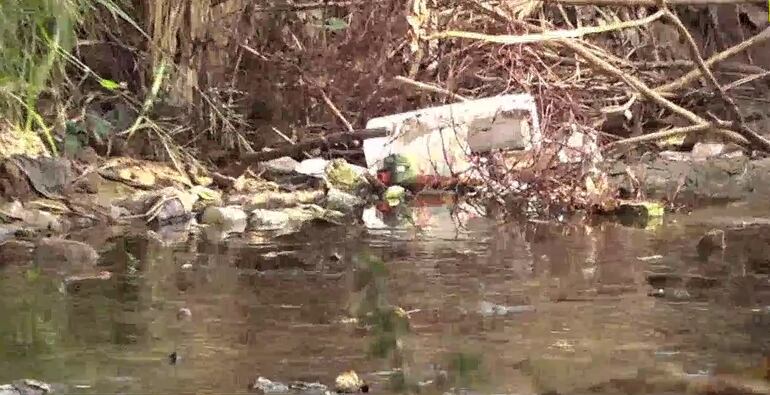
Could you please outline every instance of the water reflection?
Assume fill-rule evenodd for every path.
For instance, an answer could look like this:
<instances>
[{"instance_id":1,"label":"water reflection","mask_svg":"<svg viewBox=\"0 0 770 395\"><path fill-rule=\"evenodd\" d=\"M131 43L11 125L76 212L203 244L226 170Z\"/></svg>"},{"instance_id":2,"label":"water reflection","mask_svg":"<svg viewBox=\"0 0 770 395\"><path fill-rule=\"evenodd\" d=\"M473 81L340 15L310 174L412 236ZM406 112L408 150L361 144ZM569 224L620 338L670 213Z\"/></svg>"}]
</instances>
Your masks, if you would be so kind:
<instances>
[{"instance_id":1,"label":"water reflection","mask_svg":"<svg viewBox=\"0 0 770 395\"><path fill-rule=\"evenodd\" d=\"M298 380L331 384L338 373L354 368L379 393L636 393L659 393L662 388L688 388L681 377L721 374L764 380L763 364L770 348L770 285L767 274L765 229L727 231L728 250L706 262L696 260L697 237L709 228L672 219L652 230L611 224L501 224L476 218L463 219L464 229L451 229L453 212L431 208L424 211L443 218L422 219L426 225L418 233L396 229L309 228L298 234L268 240L256 233L240 238L208 238L188 227L139 232L98 242L101 258L91 277L73 282L63 270L47 271L33 264L2 267L0 279L0 383L30 376L95 393L245 393L258 375L285 382ZM680 377L660 366L679 366ZM175 352L180 359L169 365L168 355ZM178 317L179 309L189 309L190 316Z\"/></svg>"}]
</instances>

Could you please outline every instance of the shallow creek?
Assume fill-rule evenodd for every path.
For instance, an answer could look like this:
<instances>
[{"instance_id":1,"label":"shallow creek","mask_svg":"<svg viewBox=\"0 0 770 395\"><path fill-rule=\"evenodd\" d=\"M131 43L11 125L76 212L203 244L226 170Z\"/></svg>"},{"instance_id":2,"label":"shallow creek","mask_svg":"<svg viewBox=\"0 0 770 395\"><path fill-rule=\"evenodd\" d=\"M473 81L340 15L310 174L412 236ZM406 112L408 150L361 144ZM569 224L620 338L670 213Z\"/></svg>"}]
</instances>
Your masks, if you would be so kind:
<instances>
[{"instance_id":1,"label":"shallow creek","mask_svg":"<svg viewBox=\"0 0 770 395\"><path fill-rule=\"evenodd\" d=\"M104 230L88 230L71 238L87 241L100 251L100 270L111 271L112 277L64 284L69 268L35 263L0 266L0 384L29 377L61 386L64 393L103 394L245 394L258 376L284 382L296 380L333 384L336 375L352 368L368 382L373 393L444 393L448 391L490 394L674 393L678 387L662 372L662 365L694 377L725 374L754 379L762 376L762 361L770 352L770 227L758 226L727 232L727 249L702 262L694 250L700 236L713 227L731 226L768 214L743 207L721 208L667 217L663 223L646 229L615 224L500 224L481 218L471 219L461 231L439 221L424 232L323 227L275 240L252 234L216 242L183 229L140 231L112 237ZM180 308L190 309L190 317L180 317ZM179 357L174 364L168 358L173 351ZM408 313L391 313L396 305Z\"/></svg>"}]
</instances>

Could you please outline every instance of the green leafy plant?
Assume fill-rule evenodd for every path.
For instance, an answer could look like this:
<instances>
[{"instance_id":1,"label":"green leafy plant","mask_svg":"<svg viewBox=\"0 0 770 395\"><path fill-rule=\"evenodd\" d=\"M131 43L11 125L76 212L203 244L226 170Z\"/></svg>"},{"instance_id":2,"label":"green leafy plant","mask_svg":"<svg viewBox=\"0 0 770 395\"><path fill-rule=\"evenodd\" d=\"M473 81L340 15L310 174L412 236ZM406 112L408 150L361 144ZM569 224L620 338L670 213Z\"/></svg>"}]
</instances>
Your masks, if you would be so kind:
<instances>
[{"instance_id":1,"label":"green leafy plant","mask_svg":"<svg viewBox=\"0 0 770 395\"><path fill-rule=\"evenodd\" d=\"M40 95L48 89L54 81L56 75L63 75L65 63L73 63L89 74L94 73L70 54L77 42L77 28L81 25L88 14L101 6L117 17L123 18L139 29L138 25L112 0L3 0L0 4L0 113L6 124L21 129L25 134L42 135L52 154L56 155L57 151L51 129L42 116L38 113L37 106ZM110 90L119 89L121 85L114 81L103 79L93 74L104 88Z\"/></svg>"}]
</instances>

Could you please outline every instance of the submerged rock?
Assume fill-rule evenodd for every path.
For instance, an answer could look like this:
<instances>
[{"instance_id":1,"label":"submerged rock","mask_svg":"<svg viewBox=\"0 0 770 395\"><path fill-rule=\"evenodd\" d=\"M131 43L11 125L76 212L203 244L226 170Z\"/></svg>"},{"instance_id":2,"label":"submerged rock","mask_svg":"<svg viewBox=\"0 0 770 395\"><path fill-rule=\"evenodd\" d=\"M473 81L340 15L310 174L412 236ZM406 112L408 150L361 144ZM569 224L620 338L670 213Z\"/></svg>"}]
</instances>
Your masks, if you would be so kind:
<instances>
[{"instance_id":1,"label":"submerged rock","mask_svg":"<svg viewBox=\"0 0 770 395\"><path fill-rule=\"evenodd\" d=\"M686 301L692 299L691 295L686 289L682 288L658 288L649 291L648 296L665 299L677 301Z\"/></svg>"},{"instance_id":2,"label":"submerged rock","mask_svg":"<svg viewBox=\"0 0 770 395\"><path fill-rule=\"evenodd\" d=\"M34 243L22 240L11 239L0 243L0 266L11 264L16 265L22 265L32 260L34 248L35 248Z\"/></svg>"},{"instance_id":3,"label":"submerged rock","mask_svg":"<svg viewBox=\"0 0 770 395\"><path fill-rule=\"evenodd\" d=\"M62 238L43 238L37 242L34 252L34 259L36 263L52 266L67 265L72 265L91 266L97 263L99 255L95 249L89 245L78 241L61 239Z\"/></svg>"},{"instance_id":4,"label":"submerged rock","mask_svg":"<svg viewBox=\"0 0 770 395\"><path fill-rule=\"evenodd\" d=\"M51 385L37 380L29 379L22 379L24 380L19 380L11 384L0 385L0 395L44 395L53 392Z\"/></svg>"},{"instance_id":5,"label":"submerged rock","mask_svg":"<svg viewBox=\"0 0 770 395\"><path fill-rule=\"evenodd\" d=\"M722 229L712 229L704 234L697 244L696 248L699 258L706 259L715 251L723 250L726 248L725 233Z\"/></svg>"},{"instance_id":6,"label":"submerged rock","mask_svg":"<svg viewBox=\"0 0 770 395\"><path fill-rule=\"evenodd\" d=\"M288 385L283 383L270 380L261 376L251 385L251 389L262 394L285 394L289 393L293 394L310 395L318 395L325 394L330 395L328 387L317 382L312 383L299 381L292 382Z\"/></svg>"},{"instance_id":7,"label":"submerged rock","mask_svg":"<svg viewBox=\"0 0 770 395\"><path fill-rule=\"evenodd\" d=\"M91 275L75 275L66 277L63 284L67 294L76 294L80 293L84 290L96 288L108 280L112 279L112 273L108 271L102 271L97 274Z\"/></svg>"},{"instance_id":8,"label":"submerged rock","mask_svg":"<svg viewBox=\"0 0 770 395\"><path fill-rule=\"evenodd\" d=\"M292 391L299 392L305 395L323 394L327 392L328 388L327 386L317 382L311 383L307 382L296 381L289 384L289 387Z\"/></svg>"},{"instance_id":9,"label":"submerged rock","mask_svg":"<svg viewBox=\"0 0 770 395\"><path fill-rule=\"evenodd\" d=\"M177 312L177 320L182 321L191 319L192 315L191 311L189 308L181 307Z\"/></svg>"},{"instance_id":10,"label":"submerged rock","mask_svg":"<svg viewBox=\"0 0 770 395\"><path fill-rule=\"evenodd\" d=\"M484 316L500 316L518 313L528 312L532 312L536 310L534 306L530 305L521 305L509 306L501 305L486 301L480 301L478 308L479 313Z\"/></svg>"},{"instance_id":11,"label":"submerged rock","mask_svg":"<svg viewBox=\"0 0 770 395\"><path fill-rule=\"evenodd\" d=\"M257 379L252 386L252 389L261 393L266 394L279 394L288 393L290 390L288 386L284 384L279 382L275 382L261 376L257 378Z\"/></svg>"}]
</instances>

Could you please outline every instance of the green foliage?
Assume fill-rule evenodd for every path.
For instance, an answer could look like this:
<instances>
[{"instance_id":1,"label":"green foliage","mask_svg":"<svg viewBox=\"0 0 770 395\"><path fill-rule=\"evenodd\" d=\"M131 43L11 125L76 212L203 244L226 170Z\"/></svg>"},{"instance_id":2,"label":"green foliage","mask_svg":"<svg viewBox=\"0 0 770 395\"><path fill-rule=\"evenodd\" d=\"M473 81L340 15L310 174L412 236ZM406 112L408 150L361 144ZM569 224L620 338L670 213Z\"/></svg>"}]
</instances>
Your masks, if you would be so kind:
<instances>
[{"instance_id":1,"label":"green foliage","mask_svg":"<svg viewBox=\"0 0 770 395\"><path fill-rule=\"evenodd\" d=\"M114 81L106 79L100 79L99 81L100 85L106 89L111 91L119 89L121 86L120 84Z\"/></svg>"},{"instance_id":2,"label":"green foliage","mask_svg":"<svg viewBox=\"0 0 770 395\"><path fill-rule=\"evenodd\" d=\"M71 49L75 44L77 37L75 33L79 10L79 2L62 0L4 0L0 5L0 110L5 118L15 125L22 125L25 131L32 132L34 123L44 132L51 149L53 141L48 128L35 110L39 95L46 87L54 70L59 66L60 53Z\"/></svg>"},{"instance_id":3,"label":"green foliage","mask_svg":"<svg viewBox=\"0 0 770 395\"><path fill-rule=\"evenodd\" d=\"M83 21L88 12L93 12L97 6L102 6L115 16L128 17L113 0L3 0L0 4L0 115L4 120L30 134L42 133L52 152L56 154L56 147L49 127L37 111L37 102L40 96L50 85L55 74L64 72L63 65L69 61L77 64L85 69L83 65L78 63L70 53L77 42L77 28ZM116 82L96 77L105 89L114 90L121 86Z\"/></svg>"}]
</instances>

